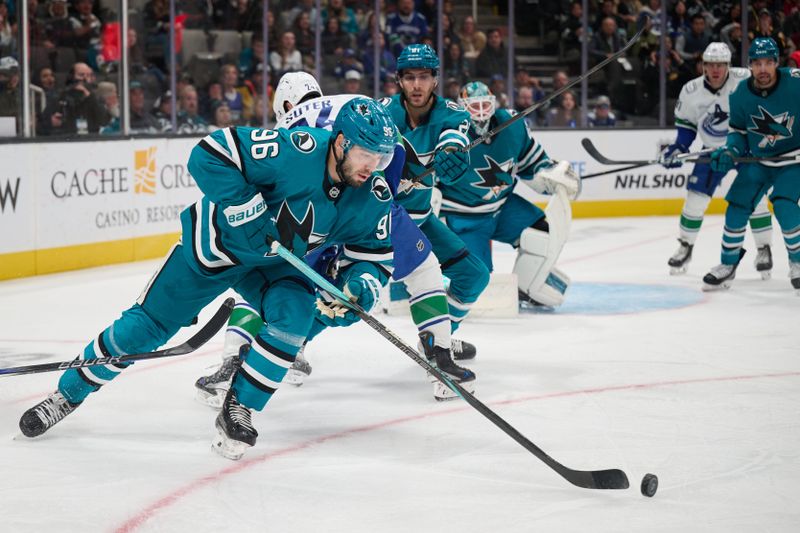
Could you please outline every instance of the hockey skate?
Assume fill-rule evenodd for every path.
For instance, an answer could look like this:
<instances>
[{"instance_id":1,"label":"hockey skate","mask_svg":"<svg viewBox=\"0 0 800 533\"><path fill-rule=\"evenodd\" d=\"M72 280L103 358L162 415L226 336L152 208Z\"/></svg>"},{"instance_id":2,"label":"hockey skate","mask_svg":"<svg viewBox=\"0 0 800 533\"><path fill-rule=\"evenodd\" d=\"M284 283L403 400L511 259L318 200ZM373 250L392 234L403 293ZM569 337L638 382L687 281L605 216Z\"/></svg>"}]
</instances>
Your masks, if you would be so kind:
<instances>
[{"instance_id":1,"label":"hockey skate","mask_svg":"<svg viewBox=\"0 0 800 533\"><path fill-rule=\"evenodd\" d=\"M704 276L703 280L704 284L703 291L711 291L723 289L729 289L732 281L735 277L736 270L746 252L743 248L740 252L739 261L733 265L721 264L713 268Z\"/></svg>"},{"instance_id":2,"label":"hockey skate","mask_svg":"<svg viewBox=\"0 0 800 533\"><path fill-rule=\"evenodd\" d=\"M451 339L451 351L454 360L467 360L474 359L476 355L476 346L466 341L455 339Z\"/></svg>"},{"instance_id":3,"label":"hockey skate","mask_svg":"<svg viewBox=\"0 0 800 533\"><path fill-rule=\"evenodd\" d=\"M800 262L796 262L790 261L789 264L790 269L789 272L790 281L798 296L800 296Z\"/></svg>"},{"instance_id":4,"label":"hockey skate","mask_svg":"<svg viewBox=\"0 0 800 533\"><path fill-rule=\"evenodd\" d=\"M226 395L231 386L232 378L235 373L238 369L241 363L241 356L250 348L250 344L245 344L240 349L240 354L236 356L225 357L220 367L213 373L207 376L200 377L195 383L197 400L213 408L217 409L221 408Z\"/></svg>"},{"instance_id":5,"label":"hockey skate","mask_svg":"<svg viewBox=\"0 0 800 533\"><path fill-rule=\"evenodd\" d=\"M231 388L225 397L222 408L215 421L215 425L218 433L212 444L212 448L222 456L232 460L239 460L248 448L253 446L256 442L258 434L252 424L251 417L251 410L238 402L235 391Z\"/></svg>"},{"instance_id":6,"label":"hockey skate","mask_svg":"<svg viewBox=\"0 0 800 533\"><path fill-rule=\"evenodd\" d=\"M297 353L295 360L285 376L283 382L295 386L301 386L312 371L312 368L308 360L304 357L305 343Z\"/></svg>"},{"instance_id":7,"label":"hockey skate","mask_svg":"<svg viewBox=\"0 0 800 533\"><path fill-rule=\"evenodd\" d=\"M76 409L81 404L69 402L58 390L49 395L47 398L26 411L20 419L19 424L20 429L25 436L31 438L36 437L41 435Z\"/></svg>"},{"instance_id":8,"label":"hockey skate","mask_svg":"<svg viewBox=\"0 0 800 533\"><path fill-rule=\"evenodd\" d=\"M769 245L765 245L758 248L756 257L754 262L756 269L760 274L762 279L767 280L771 279L771 271L773 267L771 248Z\"/></svg>"},{"instance_id":9,"label":"hockey skate","mask_svg":"<svg viewBox=\"0 0 800 533\"><path fill-rule=\"evenodd\" d=\"M420 352L424 354L431 365L435 367L449 379L460 384L467 392L474 393L476 376L471 370L458 366L451 357L451 351L444 348L438 347L433 344L433 336L427 332L422 332L420 336ZM431 374L427 373L434 387L434 398L438 401L445 401L459 398L458 394Z\"/></svg>"},{"instance_id":10,"label":"hockey skate","mask_svg":"<svg viewBox=\"0 0 800 533\"><path fill-rule=\"evenodd\" d=\"M693 245L682 239L678 239L680 246L667 262L670 267L670 275L680 275L686 273L687 269L692 257Z\"/></svg>"}]
</instances>

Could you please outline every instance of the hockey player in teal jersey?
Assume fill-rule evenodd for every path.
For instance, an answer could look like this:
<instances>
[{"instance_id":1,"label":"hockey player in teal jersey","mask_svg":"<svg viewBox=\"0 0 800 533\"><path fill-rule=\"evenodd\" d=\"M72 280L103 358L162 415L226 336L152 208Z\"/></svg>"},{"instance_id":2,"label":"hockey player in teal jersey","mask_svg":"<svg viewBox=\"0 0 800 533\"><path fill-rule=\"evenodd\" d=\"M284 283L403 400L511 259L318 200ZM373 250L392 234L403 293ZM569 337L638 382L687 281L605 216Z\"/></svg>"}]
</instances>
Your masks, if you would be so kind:
<instances>
[{"instance_id":1,"label":"hockey player in teal jersey","mask_svg":"<svg viewBox=\"0 0 800 533\"><path fill-rule=\"evenodd\" d=\"M469 114L455 103L437 96L435 92L438 82L439 58L429 45L413 44L403 50L397 61L397 78L401 93L383 101L403 136L406 150L406 162L396 201L403 206L430 241L435 255L441 266L443 274L449 278L448 303L453 331L457 328L488 283L489 271L483 262L469 251L461 239L432 213L431 202L434 180L444 183L453 183L463 177L469 168L470 154L462 149L468 144ZM416 184L412 179L421 174L432 164L436 175L429 175Z\"/></svg>"},{"instance_id":2,"label":"hockey player in teal jersey","mask_svg":"<svg viewBox=\"0 0 800 533\"><path fill-rule=\"evenodd\" d=\"M553 266L568 234L568 225L560 215L549 221L540 208L512 192L519 181L539 192L550 192L555 185L551 178L558 168L561 178L567 185L568 195L573 199L577 196L580 181L567 162L559 164L549 158L543 147L537 142L523 120L518 120L495 136L472 148L470 168L464 177L452 183L439 182L442 195L442 212L448 225L466 244L469 250L493 270L490 242L496 240L518 247L518 258L514 268L518 280L520 300L550 306L560 306L570 279ZM485 84L471 81L461 89L459 102L471 115L470 142L512 118L512 113L504 109L496 109L496 99ZM560 214L570 207L560 204ZM552 202L561 202L558 196L553 196Z\"/></svg>"},{"instance_id":3,"label":"hockey player in teal jersey","mask_svg":"<svg viewBox=\"0 0 800 533\"><path fill-rule=\"evenodd\" d=\"M729 287L734 278L738 264L744 254L743 243L747 220L757 200L771 188L769 198L782 231L789 260L791 284L800 291L800 152L800 69L778 68L778 47L772 38L755 38L749 49L749 64L752 75L748 81L740 84L730 97L730 130L725 144L714 151L711 158L712 170L726 172L735 166L734 157L750 156L764 159L756 163L741 163L739 172L726 197L728 205L722 242L721 264L713 268L703 279L707 290ZM780 156L795 159L783 161L771 161L767 159Z\"/></svg>"},{"instance_id":4,"label":"hockey player in teal jersey","mask_svg":"<svg viewBox=\"0 0 800 533\"><path fill-rule=\"evenodd\" d=\"M219 130L204 138L193 150L187 166L205 197L181 213L182 242L175 246L134 305L86 347L80 356L85 359L151 351L167 342L181 327L190 326L202 308L230 287L257 307L265 324L243 358L215 424L218 432L213 448L228 458L238 459L258 438L251 421L251 410L262 410L278 388L311 326L317 293L312 282L271 251L269 242L276 239L300 257L325 244L338 244L358 251L339 274L340 284L367 310L376 302L378 289L389 277L383 262L392 258L388 226L392 196L381 172L392 159L396 141L394 125L384 108L369 98L352 100L337 118L332 132L318 129L270 130L231 127ZM39 436L77 408L88 396L118 376L127 365L110 365L70 369L61 376L56 391L21 416L20 428L27 437Z\"/></svg>"}]
</instances>

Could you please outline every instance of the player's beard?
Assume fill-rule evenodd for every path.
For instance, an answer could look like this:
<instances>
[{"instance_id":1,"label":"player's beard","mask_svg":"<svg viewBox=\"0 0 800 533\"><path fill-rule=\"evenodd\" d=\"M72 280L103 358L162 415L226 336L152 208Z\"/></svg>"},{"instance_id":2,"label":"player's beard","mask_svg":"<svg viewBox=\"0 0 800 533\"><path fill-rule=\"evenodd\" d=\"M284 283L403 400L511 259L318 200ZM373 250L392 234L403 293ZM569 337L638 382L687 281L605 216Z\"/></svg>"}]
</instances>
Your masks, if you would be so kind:
<instances>
[{"instance_id":1,"label":"player's beard","mask_svg":"<svg viewBox=\"0 0 800 533\"><path fill-rule=\"evenodd\" d=\"M362 169L355 169L352 160L345 156L340 166L340 177L345 184L351 187L356 188L360 187L366 182L366 178L362 181L358 176L359 173L366 174L368 179L369 174Z\"/></svg>"},{"instance_id":2,"label":"player's beard","mask_svg":"<svg viewBox=\"0 0 800 533\"><path fill-rule=\"evenodd\" d=\"M769 75L769 73L764 73L768 75L759 76L759 75L754 76L754 85L759 89L766 89L774 85L776 81L777 75L777 71L774 75Z\"/></svg>"}]
</instances>

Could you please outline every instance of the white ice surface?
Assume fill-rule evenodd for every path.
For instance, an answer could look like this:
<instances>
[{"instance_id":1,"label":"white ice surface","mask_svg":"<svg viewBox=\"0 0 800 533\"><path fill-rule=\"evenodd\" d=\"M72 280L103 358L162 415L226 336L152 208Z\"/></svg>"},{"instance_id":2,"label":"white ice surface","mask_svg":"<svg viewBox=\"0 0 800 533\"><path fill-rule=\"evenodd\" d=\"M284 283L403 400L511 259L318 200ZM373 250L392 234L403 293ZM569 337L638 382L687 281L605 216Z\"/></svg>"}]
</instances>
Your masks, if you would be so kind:
<instances>
[{"instance_id":1,"label":"white ice surface","mask_svg":"<svg viewBox=\"0 0 800 533\"><path fill-rule=\"evenodd\" d=\"M800 302L788 283L786 252L776 231L774 279L762 282L752 266L753 243L731 291L700 296L698 304L670 310L608 315L556 314L467 322L458 335L478 345L479 356L470 366L478 373L478 397L557 460L574 469L622 468L632 481L630 490L604 491L574 488L463 402L435 403L422 369L363 324L327 332L306 350L314 370L304 387L283 387L254 421L261 435L242 461L227 461L210 451L215 412L194 401L193 381L220 358L221 335L193 355L137 364L40 439L28 440L16 429L20 414L54 388L57 373L0 378L0 531L150 531L181 532L264 531L435 532L620 531L800 532L800 508L795 484L800 477L800 336L797 319ZM0 367L71 359L84 344L134 301L158 262L153 261L0 283ZM718 262L721 217L707 218L688 275L670 278L665 262L676 246L676 217L576 220L560 264L576 283L656 284L700 291L700 277ZM660 489L652 500L639 494L639 482L647 471L659 475ZM407 318L381 316L385 323L413 343L415 330ZM509 247L496 246L496 269L508 271L514 256Z\"/></svg>"}]
</instances>

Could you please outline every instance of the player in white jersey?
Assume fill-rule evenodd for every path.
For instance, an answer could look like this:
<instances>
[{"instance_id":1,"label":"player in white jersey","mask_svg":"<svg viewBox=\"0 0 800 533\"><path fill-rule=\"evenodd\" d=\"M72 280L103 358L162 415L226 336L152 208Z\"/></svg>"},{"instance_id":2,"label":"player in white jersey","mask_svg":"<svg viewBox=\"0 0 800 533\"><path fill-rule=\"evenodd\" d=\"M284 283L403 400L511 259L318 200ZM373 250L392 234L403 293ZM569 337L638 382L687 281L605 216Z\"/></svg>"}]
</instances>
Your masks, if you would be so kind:
<instances>
[{"instance_id":1,"label":"player in white jersey","mask_svg":"<svg viewBox=\"0 0 800 533\"><path fill-rule=\"evenodd\" d=\"M452 339L445 287L439 263L431 252L432 246L401 206L395 205L392 210L391 223L392 244L394 248L394 268L392 277L405 283L411 296L411 314L423 340L420 348L444 372L456 380L470 392L474 391L475 374L455 364L450 357L460 360L473 358L476 353L475 347L464 341ZM343 105L359 95L342 95L324 96L313 76L304 72L285 74L278 83L273 104L277 122L276 128L289 129L302 126L330 129ZM228 376L235 368L238 353L242 346L249 345L262 323L257 312L243 301L236 305L226 330L223 365L218 371L197 381L198 398L215 407L228 388ZM284 381L299 387L311 370L302 348ZM448 400L456 397L451 390L434 379L434 395L437 400ZM324 325L317 322L308 337L309 341L323 329ZM387 182L395 195L397 186L387 168ZM319 262L328 263L332 256Z\"/></svg>"},{"instance_id":2,"label":"player in white jersey","mask_svg":"<svg viewBox=\"0 0 800 533\"><path fill-rule=\"evenodd\" d=\"M680 166L681 162L676 156L682 153L687 153L696 136L700 137L704 149L715 148L724 145L728 134L729 96L743 80L750 77L749 69L730 67L731 52L725 43L714 42L709 44L703 54L703 76L694 79L684 85L675 108L675 123L678 135L676 141L664 149L661 156L663 167L670 168ZM672 275L685 273L691 260L693 247L712 196L725 174L713 171L708 163L696 163L687 183L687 195L680 218L679 248L668 261ZM771 245L772 231L771 218L765 194L758 203L750 218L750 225L758 250L755 265L764 279L768 279L772 268Z\"/></svg>"}]
</instances>

